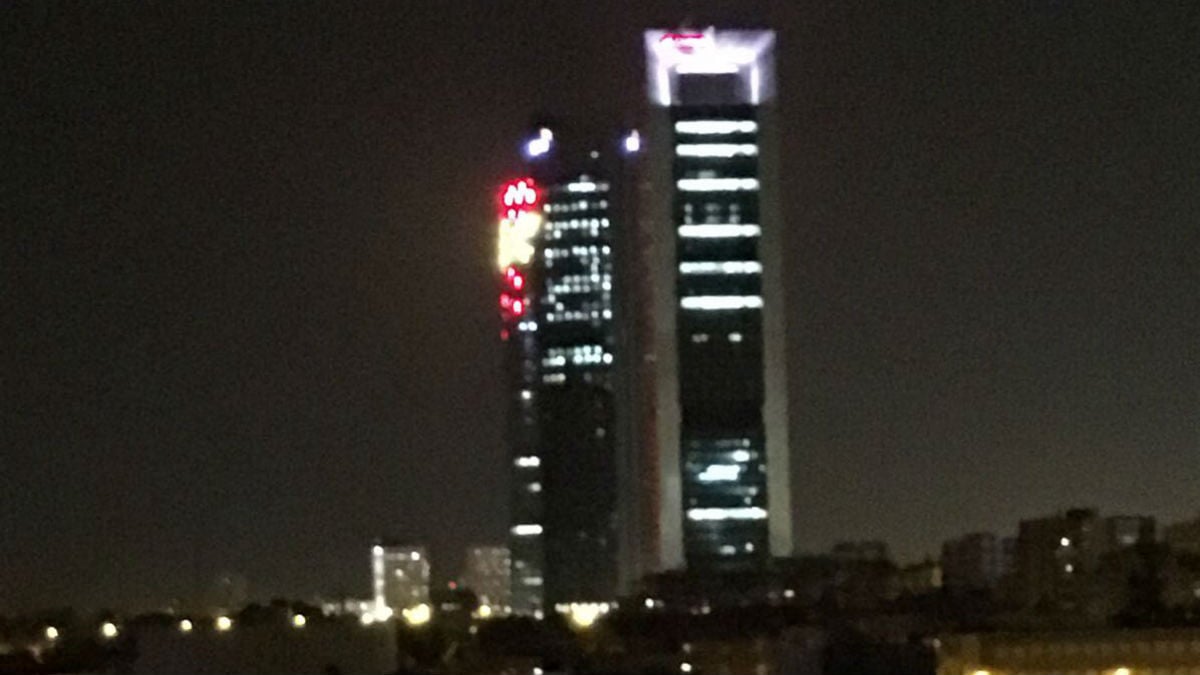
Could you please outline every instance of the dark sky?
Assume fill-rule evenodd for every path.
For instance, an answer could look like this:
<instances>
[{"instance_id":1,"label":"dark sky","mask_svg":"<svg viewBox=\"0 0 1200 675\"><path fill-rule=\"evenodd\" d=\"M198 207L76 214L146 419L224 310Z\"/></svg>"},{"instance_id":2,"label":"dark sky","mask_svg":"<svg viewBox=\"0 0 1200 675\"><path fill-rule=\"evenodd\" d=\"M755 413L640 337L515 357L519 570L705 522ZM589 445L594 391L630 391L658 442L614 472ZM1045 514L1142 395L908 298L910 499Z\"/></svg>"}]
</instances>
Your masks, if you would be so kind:
<instances>
[{"instance_id":1,"label":"dark sky","mask_svg":"<svg viewBox=\"0 0 1200 675\"><path fill-rule=\"evenodd\" d=\"M378 532L430 541L441 575L456 572L465 544L503 538L506 488L492 268L492 190L512 164L516 139L532 113L547 109L594 128L630 120L641 94L640 29L682 22L769 23L779 37L797 533L802 550L821 550L838 538L884 538L904 560L935 551L943 538L975 529L1012 531L1017 519L1081 503L1175 520L1200 509L1200 63L1196 5L1070 2L730 2L700 10L658 2L405 2L381 4L64 3L2 9L1 283L0 610L54 604L133 606L193 595L224 569L245 574L254 594L368 593L367 544Z\"/></svg>"}]
</instances>

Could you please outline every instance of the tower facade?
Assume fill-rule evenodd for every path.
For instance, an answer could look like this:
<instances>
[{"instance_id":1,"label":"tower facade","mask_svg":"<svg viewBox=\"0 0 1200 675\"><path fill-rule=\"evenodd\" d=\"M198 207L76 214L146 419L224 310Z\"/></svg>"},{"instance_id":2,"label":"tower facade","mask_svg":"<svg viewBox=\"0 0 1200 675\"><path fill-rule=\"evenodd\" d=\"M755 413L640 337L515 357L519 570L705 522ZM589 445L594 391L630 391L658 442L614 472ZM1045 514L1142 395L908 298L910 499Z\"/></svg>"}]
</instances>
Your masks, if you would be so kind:
<instances>
[{"instance_id":1,"label":"tower facade","mask_svg":"<svg viewBox=\"0 0 1200 675\"><path fill-rule=\"evenodd\" d=\"M579 160L565 156L553 131L543 127L530 143L525 177L506 183L501 193L501 308L511 390L511 448L514 473L513 522L510 532L513 610L532 614L561 603L611 600L616 594L618 562L618 446L616 352L618 338L615 319L613 189L594 151ZM505 243L506 231L521 243L510 247Z\"/></svg>"},{"instance_id":2,"label":"tower facade","mask_svg":"<svg viewBox=\"0 0 1200 675\"><path fill-rule=\"evenodd\" d=\"M792 549L782 266L782 223L778 215L778 171L775 155L773 32L708 30L703 32L649 31L644 35L651 109L644 166L645 195L640 224L646 236L653 325L646 354L653 362L655 444L650 449L660 477L655 528L659 539L657 567L720 571L756 568L770 555L789 555Z\"/></svg>"}]
</instances>

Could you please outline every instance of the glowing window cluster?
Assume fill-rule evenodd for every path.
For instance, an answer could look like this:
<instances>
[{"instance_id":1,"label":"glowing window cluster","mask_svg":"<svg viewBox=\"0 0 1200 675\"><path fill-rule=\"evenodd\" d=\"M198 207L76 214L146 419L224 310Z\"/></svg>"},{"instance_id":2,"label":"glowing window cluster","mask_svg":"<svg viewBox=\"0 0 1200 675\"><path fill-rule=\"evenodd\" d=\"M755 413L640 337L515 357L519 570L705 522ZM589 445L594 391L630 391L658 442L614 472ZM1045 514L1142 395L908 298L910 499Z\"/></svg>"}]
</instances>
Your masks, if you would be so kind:
<instances>
[{"instance_id":1,"label":"glowing window cluster","mask_svg":"<svg viewBox=\"0 0 1200 675\"><path fill-rule=\"evenodd\" d=\"M566 184L566 188L568 192L578 193L607 192L609 189L609 184L604 182L596 182L589 180L585 177L578 181Z\"/></svg>"},{"instance_id":2,"label":"glowing window cluster","mask_svg":"<svg viewBox=\"0 0 1200 675\"><path fill-rule=\"evenodd\" d=\"M612 355L605 352L604 348L599 345L580 345L569 347L557 347L548 349L541 363L546 367L564 367L568 362L574 365L593 365L612 362Z\"/></svg>"}]
</instances>

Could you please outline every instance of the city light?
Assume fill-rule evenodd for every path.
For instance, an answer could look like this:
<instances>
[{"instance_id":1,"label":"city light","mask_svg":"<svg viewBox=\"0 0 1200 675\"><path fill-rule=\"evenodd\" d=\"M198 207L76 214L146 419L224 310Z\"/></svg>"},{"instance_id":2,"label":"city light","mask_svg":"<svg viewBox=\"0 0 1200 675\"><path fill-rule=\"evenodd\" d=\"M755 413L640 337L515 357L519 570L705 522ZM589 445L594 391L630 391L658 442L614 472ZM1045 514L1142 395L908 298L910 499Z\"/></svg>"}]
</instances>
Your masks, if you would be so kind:
<instances>
[{"instance_id":1,"label":"city light","mask_svg":"<svg viewBox=\"0 0 1200 675\"><path fill-rule=\"evenodd\" d=\"M583 193L592 192L596 192L600 187L597 183L590 181L583 180L572 183L568 183L566 187L569 192Z\"/></svg>"},{"instance_id":2,"label":"city light","mask_svg":"<svg viewBox=\"0 0 1200 675\"><path fill-rule=\"evenodd\" d=\"M637 130L631 130L628 135L627 134L623 140L623 144L625 152L631 154L640 152L642 146L640 134Z\"/></svg>"},{"instance_id":3,"label":"city light","mask_svg":"<svg viewBox=\"0 0 1200 675\"><path fill-rule=\"evenodd\" d=\"M687 296L680 299L681 308L686 309L710 311L717 310L732 310L761 308L763 304L761 296L725 296L712 295L708 296Z\"/></svg>"},{"instance_id":4,"label":"city light","mask_svg":"<svg viewBox=\"0 0 1200 675\"><path fill-rule=\"evenodd\" d=\"M1068 547L1071 545L1071 541L1068 537L1064 537L1060 539L1060 545L1063 547Z\"/></svg>"},{"instance_id":5,"label":"city light","mask_svg":"<svg viewBox=\"0 0 1200 675\"><path fill-rule=\"evenodd\" d=\"M1131 670L1126 667L1118 667L1112 671L1112 675L1131 675Z\"/></svg>"},{"instance_id":6,"label":"city light","mask_svg":"<svg viewBox=\"0 0 1200 675\"><path fill-rule=\"evenodd\" d=\"M737 133L753 133L757 131L757 122L750 120L680 120L675 123L675 132L682 134L709 135L725 135Z\"/></svg>"},{"instance_id":7,"label":"city light","mask_svg":"<svg viewBox=\"0 0 1200 675\"><path fill-rule=\"evenodd\" d=\"M737 480L741 471L741 467L737 465L714 464L708 466L704 471L697 475L698 480L705 482L717 482Z\"/></svg>"},{"instance_id":8,"label":"city light","mask_svg":"<svg viewBox=\"0 0 1200 675\"><path fill-rule=\"evenodd\" d=\"M745 462L751 460L751 452L744 450L736 450L731 453L731 457L733 461L740 462Z\"/></svg>"},{"instance_id":9,"label":"city light","mask_svg":"<svg viewBox=\"0 0 1200 675\"><path fill-rule=\"evenodd\" d=\"M293 615L291 622L294 628L303 628L307 623L307 618L302 614L296 613L298 614Z\"/></svg>"},{"instance_id":10,"label":"city light","mask_svg":"<svg viewBox=\"0 0 1200 675\"><path fill-rule=\"evenodd\" d=\"M401 613L404 620L409 626L420 626L428 623L432 617L432 611L428 604L422 603L410 608L403 609Z\"/></svg>"},{"instance_id":11,"label":"city light","mask_svg":"<svg viewBox=\"0 0 1200 675\"><path fill-rule=\"evenodd\" d=\"M754 178L684 178L676 181L676 185L681 191L690 192L718 192L741 191L753 191L759 189L759 181Z\"/></svg>"},{"instance_id":12,"label":"city light","mask_svg":"<svg viewBox=\"0 0 1200 675\"><path fill-rule=\"evenodd\" d=\"M762 263L751 261L704 261L702 262L679 262L679 270L681 274L724 274L728 275L741 274L758 274L762 272Z\"/></svg>"},{"instance_id":13,"label":"city light","mask_svg":"<svg viewBox=\"0 0 1200 675\"><path fill-rule=\"evenodd\" d=\"M682 157L698 157L707 158L711 157L724 158L730 158L740 156L758 156L758 146L754 144L740 144L713 143L709 144L676 144L676 155Z\"/></svg>"},{"instance_id":14,"label":"city light","mask_svg":"<svg viewBox=\"0 0 1200 675\"><path fill-rule=\"evenodd\" d=\"M118 635L119 631L116 625L111 622L104 622L100 628L100 633L103 638L108 639L113 639Z\"/></svg>"},{"instance_id":15,"label":"city light","mask_svg":"<svg viewBox=\"0 0 1200 675\"><path fill-rule=\"evenodd\" d=\"M493 611L490 605L486 604L481 604L477 609L475 613L477 618L484 619L488 619L493 615Z\"/></svg>"},{"instance_id":16,"label":"city light","mask_svg":"<svg viewBox=\"0 0 1200 675\"><path fill-rule=\"evenodd\" d=\"M540 458L536 456L523 456L515 458L514 463L517 467L526 468L535 468L540 466Z\"/></svg>"},{"instance_id":17,"label":"city light","mask_svg":"<svg viewBox=\"0 0 1200 675\"><path fill-rule=\"evenodd\" d=\"M553 133L548 128L542 127L539 131L537 136L526 143L526 153L531 158L535 158L544 155L550 151L553 139Z\"/></svg>"},{"instance_id":18,"label":"city light","mask_svg":"<svg viewBox=\"0 0 1200 675\"><path fill-rule=\"evenodd\" d=\"M541 535L543 531L541 524L519 524L512 527L511 530L512 534L519 536L532 536Z\"/></svg>"},{"instance_id":19,"label":"city light","mask_svg":"<svg viewBox=\"0 0 1200 675\"><path fill-rule=\"evenodd\" d=\"M682 225L678 227L678 234L684 238L719 238L742 237L757 237L761 235L761 227L756 224L705 224L703 225Z\"/></svg>"},{"instance_id":20,"label":"city light","mask_svg":"<svg viewBox=\"0 0 1200 675\"><path fill-rule=\"evenodd\" d=\"M555 607L561 612L565 614L572 624L578 628L585 629L591 628L599 618L610 611L610 605L606 603L584 602L586 603L571 603Z\"/></svg>"},{"instance_id":21,"label":"city light","mask_svg":"<svg viewBox=\"0 0 1200 675\"><path fill-rule=\"evenodd\" d=\"M680 671L684 673L691 673L693 669L692 665L687 662L682 662L679 667Z\"/></svg>"},{"instance_id":22,"label":"city light","mask_svg":"<svg viewBox=\"0 0 1200 675\"><path fill-rule=\"evenodd\" d=\"M748 520L761 520L767 518L767 511L759 507L735 507L733 508L693 508L687 510L687 516L689 520L696 521Z\"/></svg>"},{"instance_id":23,"label":"city light","mask_svg":"<svg viewBox=\"0 0 1200 675\"><path fill-rule=\"evenodd\" d=\"M181 633L188 633L193 632L194 626L192 621L188 619L184 619L179 622L178 627Z\"/></svg>"},{"instance_id":24,"label":"city light","mask_svg":"<svg viewBox=\"0 0 1200 675\"><path fill-rule=\"evenodd\" d=\"M47 626L44 631L44 635L46 639L50 641L54 641L58 639L60 634L58 629L53 626Z\"/></svg>"},{"instance_id":25,"label":"city light","mask_svg":"<svg viewBox=\"0 0 1200 675\"><path fill-rule=\"evenodd\" d=\"M230 617L222 615L215 620L215 627L218 632L227 632L233 628L233 621Z\"/></svg>"}]
</instances>

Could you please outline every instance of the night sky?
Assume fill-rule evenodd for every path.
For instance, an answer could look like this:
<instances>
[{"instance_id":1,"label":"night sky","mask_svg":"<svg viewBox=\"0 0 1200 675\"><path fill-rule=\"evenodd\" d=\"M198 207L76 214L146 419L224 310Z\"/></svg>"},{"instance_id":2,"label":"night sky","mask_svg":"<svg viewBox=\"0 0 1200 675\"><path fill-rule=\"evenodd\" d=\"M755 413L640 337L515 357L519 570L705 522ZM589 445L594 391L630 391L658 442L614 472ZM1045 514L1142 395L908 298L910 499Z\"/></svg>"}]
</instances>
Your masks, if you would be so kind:
<instances>
[{"instance_id":1,"label":"night sky","mask_svg":"<svg viewBox=\"0 0 1200 675\"><path fill-rule=\"evenodd\" d=\"M683 23L768 24L779 32L796 526L800 549L818 552L840 538L885 538L902 561L937 552L943 538L978 529L1012 532L1018 519L1080 504L1177 520L1200 509L1200 18L1194 3L1101 3L1042 0L1011 2L730 2L702 10L660 2L405 2L383 4L65 3L0 9L0 208L0 310L0 612L49 605L140 607L198 595L223 570L244 574L255 597L369 593L368 543L378 533L431 542L439 576L455 574L467 543L503 540L507 489L493 269L493 189L514 166L517 139L533 113L547 110L594 130L636 121L642 27Z\"/></svg>"}]
</instances>

